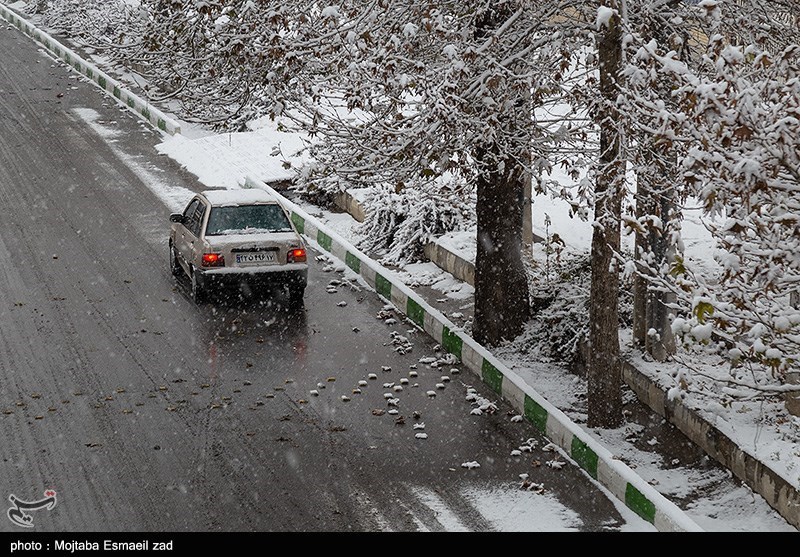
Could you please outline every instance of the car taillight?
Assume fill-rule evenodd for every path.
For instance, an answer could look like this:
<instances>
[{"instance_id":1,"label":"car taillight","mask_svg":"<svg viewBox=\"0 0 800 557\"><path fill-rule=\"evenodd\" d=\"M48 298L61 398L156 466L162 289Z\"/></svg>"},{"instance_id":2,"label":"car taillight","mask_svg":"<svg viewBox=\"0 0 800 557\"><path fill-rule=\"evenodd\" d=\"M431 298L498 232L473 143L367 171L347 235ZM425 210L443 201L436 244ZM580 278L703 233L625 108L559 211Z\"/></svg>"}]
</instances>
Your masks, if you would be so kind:
<instances>
[{"instance_id":1,"label":"car taillight","mask_svg":"<svg viewBox=\"0 0 800 557\"><path fill-rule=\"evenodd\" d=\"M287 254L287 263L300 262L306 262L306 250L301 248L297 248L295 249L290 249Z\"/></svg>"},{"instance_id":2,"label":"car taillight","mask_svg":"<svg viewBox=\"0 0 800 557\"><path fill-rule=\"evenodd\" d=\"M218 267L225 266L224 256L218 253L204 253L202 257L202 267Z\"/></svg>"}]
</instances>

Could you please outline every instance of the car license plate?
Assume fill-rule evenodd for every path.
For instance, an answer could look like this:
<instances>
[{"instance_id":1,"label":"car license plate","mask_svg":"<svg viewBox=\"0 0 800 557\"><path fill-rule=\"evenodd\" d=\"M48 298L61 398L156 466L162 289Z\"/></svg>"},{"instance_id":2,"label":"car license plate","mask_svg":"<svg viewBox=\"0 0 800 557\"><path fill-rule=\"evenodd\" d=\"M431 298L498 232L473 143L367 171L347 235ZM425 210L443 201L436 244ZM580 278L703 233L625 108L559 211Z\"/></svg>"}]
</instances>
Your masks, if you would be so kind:
<instances>
[{"instance_id":1,"label":"car license plate","mask_svg":"<svg viewBox=\"0 0 800 557\"><path fill-rule=\"evenodd\" d=\"M276 259L275 252L245 252L245 253L236 253L236 264L244 266L250 265L269 264L275 263Z\"/></svg>"}]
</instances>

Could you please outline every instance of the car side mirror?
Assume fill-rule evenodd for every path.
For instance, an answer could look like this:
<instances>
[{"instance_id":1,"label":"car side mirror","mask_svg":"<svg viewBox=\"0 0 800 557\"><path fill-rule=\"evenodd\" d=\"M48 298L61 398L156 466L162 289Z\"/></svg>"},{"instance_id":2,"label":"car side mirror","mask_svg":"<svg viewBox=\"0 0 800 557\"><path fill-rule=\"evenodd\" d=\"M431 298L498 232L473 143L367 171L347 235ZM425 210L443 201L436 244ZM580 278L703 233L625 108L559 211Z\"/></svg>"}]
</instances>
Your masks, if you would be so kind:
<instances>
[{"instance_id":1,"label":"car side mirror","mask_svg":"<svg viewBox=\"0 0 800 557\"><path fill-rule=\"evenodd\" d=\"M184 216L180 213L173 213L172 215L171 213L169 220L174 223L183 223L184 221Z\"/></svg>"}]
</instances>

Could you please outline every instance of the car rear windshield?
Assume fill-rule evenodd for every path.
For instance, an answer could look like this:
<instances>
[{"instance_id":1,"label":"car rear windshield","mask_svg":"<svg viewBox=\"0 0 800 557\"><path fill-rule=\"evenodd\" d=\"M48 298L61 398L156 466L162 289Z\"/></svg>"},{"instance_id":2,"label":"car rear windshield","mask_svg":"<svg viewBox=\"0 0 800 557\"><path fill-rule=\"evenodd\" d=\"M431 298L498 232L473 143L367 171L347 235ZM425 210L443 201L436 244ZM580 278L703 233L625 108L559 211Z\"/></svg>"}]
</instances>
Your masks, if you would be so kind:
<instances>
[{"instance_id":1,"label":"car rear windshield","mask_svg":"<svg viewBox=\"0 0 800 557\"><path fill-rule=\"evenodd\" d=\"M280 206L276 204L263 204L259 205L226 206L211 208L205 235L252 234L270 232L290 232L292 229L288 219Z\"/></svg>"}]
</instances>

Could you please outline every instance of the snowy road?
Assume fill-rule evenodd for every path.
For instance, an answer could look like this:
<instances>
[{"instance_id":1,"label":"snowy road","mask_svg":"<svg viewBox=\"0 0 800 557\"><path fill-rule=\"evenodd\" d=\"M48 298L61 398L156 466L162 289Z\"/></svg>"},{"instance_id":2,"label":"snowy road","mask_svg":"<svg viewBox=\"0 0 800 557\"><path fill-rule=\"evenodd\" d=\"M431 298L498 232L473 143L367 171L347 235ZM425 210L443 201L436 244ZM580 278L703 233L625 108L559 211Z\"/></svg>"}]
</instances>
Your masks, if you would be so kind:
<instances>
[{"instance_id":1,"label":"snowy road","mask_svg":"<svg viewBox=\"0 0 800 557\"><path fill-rule=\"evenodd\" d=\"M161 138L94 88L43 54L16 30L0 27L0 307L0 497L37 498L47 488L58 492L57 508L35 513L36 529L47 531L163 531L178 530L331 531L438 530L654 531L570 463L565 464L529 423L512 420L508 407L477 381L477 395L498 403L495 414L473 415L474 403L465 399L474 376L420 363L419 358L437 356L432 340L398 317L394 325L375 318L384 305L375 293L351 287L345 275L316 260L310 272L305 309L288 308L267 298L196 306L167 268L168 215L201 185L153 148ZM406 355L395 350L397 335L405 336L414 348ZM331 279L342 281L334 293L327 292ZM2 518L0 532L18 527ZM519 489L523 473L534 489Z\"/></svg>"}]
</instances>

